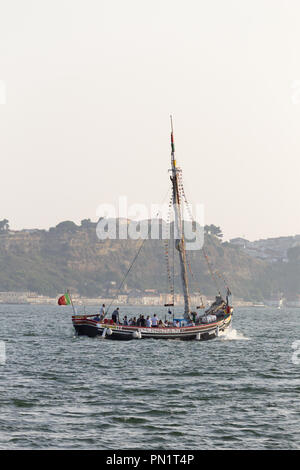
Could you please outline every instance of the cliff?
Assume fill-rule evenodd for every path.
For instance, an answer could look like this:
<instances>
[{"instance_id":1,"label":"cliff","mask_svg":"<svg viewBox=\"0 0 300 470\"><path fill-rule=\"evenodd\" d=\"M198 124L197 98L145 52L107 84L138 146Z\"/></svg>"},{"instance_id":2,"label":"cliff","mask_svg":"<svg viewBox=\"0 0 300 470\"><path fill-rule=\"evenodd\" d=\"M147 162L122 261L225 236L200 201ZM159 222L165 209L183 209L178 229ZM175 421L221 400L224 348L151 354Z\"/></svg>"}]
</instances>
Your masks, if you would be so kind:
<instances>
[{"instance_id":1,"label":"cliff","mask_svg":"<svg viewBox=\"0 0 300 470\"><path fill-rule=\"evenodd\" d=\"M53 296L67 288L84 296L104 296L112 286L118 286L122 280L136 254L141 243L139 240L98 240L96 233L96 224L87 221L78 227L72 222L64 222L49 230L15 231L1 231L0 236L0 291L31 291L46 295ZM191 291L212 295L219 289L224 290L227 283L235 296L248 300L261 300L282 289L283 278L288 276L288 262L283 266L272 266L268 263L249 256L239 249L222 242L217 236L206 234L204 245L214 271L214 279L211 278L210 271L202 251L188 251L189 272ZM127 289L154 289L158 292L169 292L163 240L147 240L144 245L136 262L126 280ZM179 265L175 263L175 290L179 291ZM291 295L299 288L296 282L289 291ZM294 262L292 268L293 276L297 269Z\"/></svg>"}]
</instances>

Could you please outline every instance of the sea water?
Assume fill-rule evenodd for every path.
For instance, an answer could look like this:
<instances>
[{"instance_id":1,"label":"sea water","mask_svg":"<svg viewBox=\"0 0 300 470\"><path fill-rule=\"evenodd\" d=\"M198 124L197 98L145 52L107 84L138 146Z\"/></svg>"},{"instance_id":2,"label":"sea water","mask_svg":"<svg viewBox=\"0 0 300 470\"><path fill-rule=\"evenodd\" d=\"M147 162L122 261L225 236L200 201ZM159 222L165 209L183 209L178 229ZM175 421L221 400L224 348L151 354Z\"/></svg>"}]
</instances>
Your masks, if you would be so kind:
<instances>
[{"instance_id":1,"label":"sea water","mask_svg":"<svg viewBox=\"0 0 300 470\"><path fill-rule=\"evenodd\" d=\"M25 305L0 305L0 449L299 449L300 437L300 352L300 309L235 308L232 328L211 341L133 340L128 342L75 336L71 321L71 307ZM145 307L120 307L121 314L133 315L157 313L162 319L169 315L164 309ZM97 307L87 308L87 313L96 313Z\"/></svg>"}]
</instances>

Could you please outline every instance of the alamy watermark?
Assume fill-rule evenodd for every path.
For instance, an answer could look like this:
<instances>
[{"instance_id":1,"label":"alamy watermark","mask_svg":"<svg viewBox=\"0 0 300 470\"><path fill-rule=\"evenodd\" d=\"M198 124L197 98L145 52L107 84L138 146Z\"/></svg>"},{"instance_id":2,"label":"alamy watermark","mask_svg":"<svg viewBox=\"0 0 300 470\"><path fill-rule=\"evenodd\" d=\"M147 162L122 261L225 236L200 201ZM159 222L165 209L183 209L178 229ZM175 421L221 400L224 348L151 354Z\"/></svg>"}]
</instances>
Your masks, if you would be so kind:
<instances>
[{"instance_id":1,"label":"alamy watermark","mask_svg":"<svg viewBox=\"0 0 300 470\"><path fill-rule=\"evenodd\" d=\"M291 347L295 350L294 351L292 355L292 360L293 364L298 365L300 364L300 340L297 340L293 342Z\"/></svg>"},{"instance_id":2,"label":"alamy watermark","mask_svg":"<svg viewBox=\"0 0 300 470\"><path fill-rule=\"evenodd\" d=\"M4 80L0 80L0 105L2 104L6 104L6 84Z\"/></svg>"},{"instance_id":3,"label":"alamy watermark","mask_svg":"<svg viewBox=\"0 0 300 470\"><path fill-rule=\"evenodd\" d=\"M0 341L0 365L4 365L6 362L6 350L5 343L4 341Z\"/></svg>"},{"instance_id":4,"label":"alamy watermark","mask_svg":"<svg viewBox=\"0 0 300 470\"><path fill-rule=\"evenodd\" d=\"M293 82L291 84L292 93L291 98L292 104L296 105L300 104L300 80L293 80Z\"/></svg>"},{"instance_id":5,"label":"alamy watermark","mask_svg":"<svg viewBox=\"0 0 300 470\"><path fill-rule=\"evenodd\" d=\"M178 206L170 204L152 204L149 209L145 204L136 203L129 206L125 195L118 199L118 207L112 204L102 204L98 206L97 213L99 220L96 230L97 236L100 240L111 239L130 239L134 240L141 239L149 239L153 240L166 239L170 239L181 240L184 235L186 250L199 250L203 247L204 239L204 209L203 204L198 204L193 207L187 204Z\"/></svg>"}]
</instances>

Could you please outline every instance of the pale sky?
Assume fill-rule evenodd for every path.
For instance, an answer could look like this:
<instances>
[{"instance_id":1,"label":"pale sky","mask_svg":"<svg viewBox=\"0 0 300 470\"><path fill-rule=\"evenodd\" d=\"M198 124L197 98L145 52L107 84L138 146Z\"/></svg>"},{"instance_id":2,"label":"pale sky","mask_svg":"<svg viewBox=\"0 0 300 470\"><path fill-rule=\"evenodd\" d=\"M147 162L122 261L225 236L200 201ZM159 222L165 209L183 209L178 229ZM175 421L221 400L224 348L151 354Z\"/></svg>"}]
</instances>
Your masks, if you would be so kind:
<instances>
[{"instance_id":1,"label":"pale sky","mask_svg":"<svg viewBox=\"0 0 300 470\"><path fill-rule=\"evenodd\" d=\"M115 203L119 196L127 196L130 203L161 203L169 186L170 142L169 114L173 114L177 160L183 170L186 193L191 202L205 204L205 223L221 225L226 239L238 236L254 239L300 233L300 2L295 0L14 0L0 0L0 79L6 88L6 104L0 104L0 153L1 157L0 218L8 218L12 229L31 228L48 228L64 220L96 219L97 206L103 203Z\"/></svg>"}]
</instances>

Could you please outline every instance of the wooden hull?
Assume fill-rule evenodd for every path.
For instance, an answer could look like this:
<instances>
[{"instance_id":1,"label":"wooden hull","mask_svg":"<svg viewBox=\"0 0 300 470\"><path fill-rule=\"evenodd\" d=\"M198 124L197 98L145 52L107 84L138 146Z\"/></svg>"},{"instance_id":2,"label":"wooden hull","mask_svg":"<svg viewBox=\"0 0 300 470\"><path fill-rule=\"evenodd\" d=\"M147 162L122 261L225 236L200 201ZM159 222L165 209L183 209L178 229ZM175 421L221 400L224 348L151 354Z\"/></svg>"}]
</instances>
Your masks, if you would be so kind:
<instances>
[{"instance_id":1,"label":"wooden hull","mask_svg":"<svg viewBox=\"0 0 300 470\"><path fill-rule=\"evenodd\" d=\"M194 326L188 326L179 328L175 327L156 328L138 327L134 327L119 325L111 325L100 323L96 320L85 317L72 316L72 322L77 334L92 337L100 336L104 339L119 340L147 339L163 339L186 340L208 340L217 337L219 333L223 331L230 326L232 318L232 314L228 314L223 319L210 324L201 324Z\"/></svg>"}]
</instances>

